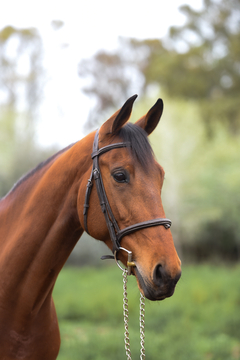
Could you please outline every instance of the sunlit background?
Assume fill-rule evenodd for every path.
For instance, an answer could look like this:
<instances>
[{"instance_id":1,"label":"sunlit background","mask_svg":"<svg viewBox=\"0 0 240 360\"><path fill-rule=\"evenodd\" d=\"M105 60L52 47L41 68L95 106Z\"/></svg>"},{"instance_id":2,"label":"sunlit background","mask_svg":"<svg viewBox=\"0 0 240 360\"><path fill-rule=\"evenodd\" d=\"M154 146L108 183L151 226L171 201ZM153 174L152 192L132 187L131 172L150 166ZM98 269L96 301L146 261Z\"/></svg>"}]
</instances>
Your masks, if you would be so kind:
<instances>
[{"instance_id":1,"label":"sunlit background","mask_svg":"<svg viewBox=\"0 0 240 360\"><path fill-rule=\"evenodd\" d=\"M159 314L168 332L154 325L154 308L150 304L149 321L153 350L149 350L148 359L159 359L159 352L165 355L161 359L240 359L240 318L239 314L240 296L239 266L240 250L240 0L172 0L164 2L155 0L142 1L126 0L119 2L103 0L75 1L53 1L8 0L1 5L0 17L0 198L7 193L19 177L58 150L78 140L97 127L122 105L133 94L140 95L134 106L133 119L137 119L149 110L159 97L163 98L165 108L160 125L150 139L158 161L163 165L166 175L163 191L163 201L166 214L173 222L172 229L176 245L186 271L172 300L167 300ZM107 322L108 316L121 316L104 307L108 299L104 279L106 268L102 267L99 258L105 250L93 240L83 235L61 274L56 292L56 301L63 336L63 346L58 359L123 359L121 352L108 358L112 320L103 329L99 327L95 336L102 340L96 342L102 351L95 353L88 336L93 330L84 315L84 305L92 315L89 319L93 322ZM90 266L104 272L101 278L103 282L98 298L104 311L97 312L98 304L93 302L94 310L89 309L89 303L82 303L80 311L74 292L77 285L62 294L60 289L71 284L70 278L89 275L89 282L97 276L85 267ZM77 270L70 269L71 265L86 266ZM78 346L82 349L82 357L76 356ZM106 345L103 345L102 333L107 334ZM81 328L80 321L84 320L85 327ZM87 296L94 298L94 293L90 292ZM190 333L193 338L186 343Z\"/></svg>"},{"instance_id":2,"label":"sunlit background","mask_svg":"<svg viewBox=\"0 0 240 360\"><path fill-rule=\"evenodd\" d=\"M1 53L7 44L8 49L3 51L18 65L19 74L27 76L29 69L28 57L32 54L27 43L31 42L34 48L36 59L41 69L34 66L34 74L39 87L37 98L38 111L34 118L36 123L36 136L39 143L43 145L59 144L65 146L74 141L78 140L84 133L82 129L92 105L89 97L85 97L82 91L83 81L79 76L79 64L81 60L92 56L100 50L114 52L118 46L120 37L127 37L140 39L159 38L166 36L169 26L183 24L185 18L178 9L182 0L173 0L161 6L157 1L151 0L147 3L150 11L146 12L146 4L142 2L125 0L120 3L106 0L100 1L78 1L74 0L66 1L36 1L24 0L20 2L15 0L11 0L4 3L3 10L0 14L0 23L2 31L7 25L13 27L15 31L14 35L7 34L7 39L2 39ZM20 35L23 29L33 29L33 33L29 38ZM22 41L21 48L26 48L16 53L17 41ZM193 2L195 8L200 8L201 0L197 0ZM138 85L133 89L138 92ZM14 85L16 89L16 78Z\"/></svg>"}]
</instances>

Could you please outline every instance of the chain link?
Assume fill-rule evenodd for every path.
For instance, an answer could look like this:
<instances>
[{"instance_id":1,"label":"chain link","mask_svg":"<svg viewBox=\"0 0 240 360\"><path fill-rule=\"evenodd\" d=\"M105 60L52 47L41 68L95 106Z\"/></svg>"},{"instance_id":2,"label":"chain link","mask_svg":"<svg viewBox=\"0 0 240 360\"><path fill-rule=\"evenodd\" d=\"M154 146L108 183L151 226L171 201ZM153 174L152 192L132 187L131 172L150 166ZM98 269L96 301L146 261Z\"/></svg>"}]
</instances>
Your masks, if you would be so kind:
<instances>
[{"instance_id":1,"label":"chain link","mask_svg":"<svg viewBox=\"0 0 240 360\"><path fill-rule=\"evenodd\" d=\"M140 323L140 343L141 347L140 354L140 360L144 360L145 358L145 321L145 297L140 292L140 319L139 317Z\"/></svg>"},{"instance_id":2,"label":"chain link","mask_svg":"<svg viewBox=\"0 0 240 360\"><path fill-rule=\"evenodd\" d=\"M127 274L128 274L127 270L124 270L123 273L123 309L124 323L125 331L124 336L126 356L127 356L127 360L131 360L131 356L130 343L128 327L128 314L129 314L128 310L128 306L127 287Z\"/></svg>"},{"instance_id":3,"label":"chain link","mask_svg":"<svg viewBox=\"0 0 240 360\"><path fill-rule=\"evenodd\" d=\"M124 324L125 330L124 334L125 350L126 352L127 360L132 360L131 356L130 343L128 327L128 323L129 315L128 307L127 286L127 281L128 271L124 270L122 276L123 274L123 308ZM141 347L140 354L140 360L145 360L145 307L145 298L140 292L140 343Z\"/></svg>"}]
</instances>

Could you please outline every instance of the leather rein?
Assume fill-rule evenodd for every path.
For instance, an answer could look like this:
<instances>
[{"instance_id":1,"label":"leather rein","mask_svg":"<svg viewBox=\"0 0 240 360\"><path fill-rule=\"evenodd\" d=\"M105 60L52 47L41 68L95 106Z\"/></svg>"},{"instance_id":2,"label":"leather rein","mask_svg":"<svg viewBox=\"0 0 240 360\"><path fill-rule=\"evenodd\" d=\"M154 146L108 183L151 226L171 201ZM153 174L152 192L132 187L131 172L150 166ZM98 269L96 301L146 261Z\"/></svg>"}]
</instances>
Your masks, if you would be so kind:
<instances>
[{"instance_id":1,"label":"leather rein","mask_svg":"<svg viewBox=\"0 0 240 360\"><path fill-rule=\"evenodd\" d=\"M93 145L93 151L91 155L93 161L93 165L91 175L88 181L85 197L84 210L83 212L84 216L84 224L85 230L88 234L87 217L88 212L90 196L93 184L93 180L95 181L97 192L101 207L108 229L113 246L112 251L115 256L105 256L101 258L103 259L112 258L116 259L116 255L119 250L122 249L128 252L127 250L120 247L120 242L123 237L132 233L139 230L150 227L154 226L163 225L166 229L170 228L171 224L171 220L164 218L158 218L134 224L125 228L121 230L120 229L116 220L112 212L105 190L103 182L99 165L99 156L113 149L121 148L126 147L131 147L131 143L123 142L111 144L98 149L99 135L99 130L97 130L94 140Z\"/></svg>"}]
</instances>

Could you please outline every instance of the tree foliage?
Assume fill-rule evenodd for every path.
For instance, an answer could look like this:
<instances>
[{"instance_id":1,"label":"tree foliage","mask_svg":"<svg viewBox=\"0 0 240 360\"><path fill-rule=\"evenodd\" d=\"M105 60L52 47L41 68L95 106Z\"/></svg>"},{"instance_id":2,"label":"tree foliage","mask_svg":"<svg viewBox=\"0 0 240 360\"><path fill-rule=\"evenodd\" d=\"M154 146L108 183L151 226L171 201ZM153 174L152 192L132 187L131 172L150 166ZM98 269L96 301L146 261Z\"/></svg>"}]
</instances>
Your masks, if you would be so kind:
<instances>
[{"instance_id":1,"label":"tree foliage","mask_svg":"<svg viewBox=\"0 0 240 360\"><path fill-rule=\"evenodd\" d=\"M1 104L13 108L17 111L24 111L33 122L36 109L39 102L42 86L43 69L42 64L42 41L40 36L35 28L18 29L11 26L7 26L0 31L0 65L1 69L0 78L0 88Z\"/></svg>"},{"instance_id":2,"label":"tree foliage","mask_svg":"<svg viewBox=\"0 0 240 360\"><path fill-rule=\"evenodd\" d=\"M1 69L0 76L0 197L6 194L17 179L41 160L48 155L48 151L43 151L35 142L35 128L37 117L37 110L42 96L44 72L42 62L43 49L42 48L42 40L37 30L33 28L18 29L11 26L7 26L0 31L0 65Z\"/></svg>"},{"instance_id":3,"label":"tree foliage","mask_svg":"<svg viewBox=\"0 0 240 360\"><path fill-rule=\"evenodd\" d=\"M141 87L143 82L143 76L139 73L139 69L137 68L136 55L130 47L127 51L126 41L123 41L123 45L126 51L111 52L99 51L93 58L82 60L79 65L79 75L86 80L82 90L88 95L93 98L95 102L95 106L89 114L89 117L86 126L88 130L92 127L99 123L106 114L114 111L125 102L127 98L134 94L136 83Z\"/></svg>"},{"instance_id":4,"label":"tree foliage","mask_svg":"<svg viewBox=\"0 0 240 360\"><path fill-rule=\"evenodd\" d=\"M115 104L120 100L119 91L125 95L132 86L137 76L128 76L128 82L123 82L130 66L134 66L139 78L143 77L144 81L138 83L139 91L146 93L152 86L163 89L171 97L195 101L200 105L202 118L209 132L213 132L215 124L219 122L223 122L233 135L240 130L240 110L239 106L240 78L240 0L204 0L202 10L196 10L186 5L180 8L187 20L183 26L170 28L169 33L166 39L154 39L141 41L133 39L122 39L119 47L114 54L102 53L85 62L94 65L94 70L89 66L87 71L82 71L81 75L91 75L91 84L88 91L96 97L102 108L108 107L108 99L111 99L110 104ZM118 59L118 72L116 72L116 64L112 64L112 59ZM107 94L105 99L103 93ZM112 96L108 95L109 90Z\"/></svg>"},{"instance_id":5,"label":"tree foliage","mask_svg":"<svg viewBox=\"0 0 240 360\"><path fill-rule=\"evenodd\" d=\"M180 27L172 27L170 30L170 41L164 48L163 54L166 58L162 60L161 56L162 52L161 43L156 51L152 51L147 64L144 70L145 78L147 84L156 82L163 86L170 96L199 101L201 105L202 112L202 116L206 124L217 121L221 121L227 124L229 130L234 134L240 127L240 111L239 106L240 80L240 4L239 0L226 0L222 1L214 0L204 0L204 7L198 11L194 10L189 6L183 6L179 9L185 14L187 20L184 26Z\"/></svg>"}]
</instances>

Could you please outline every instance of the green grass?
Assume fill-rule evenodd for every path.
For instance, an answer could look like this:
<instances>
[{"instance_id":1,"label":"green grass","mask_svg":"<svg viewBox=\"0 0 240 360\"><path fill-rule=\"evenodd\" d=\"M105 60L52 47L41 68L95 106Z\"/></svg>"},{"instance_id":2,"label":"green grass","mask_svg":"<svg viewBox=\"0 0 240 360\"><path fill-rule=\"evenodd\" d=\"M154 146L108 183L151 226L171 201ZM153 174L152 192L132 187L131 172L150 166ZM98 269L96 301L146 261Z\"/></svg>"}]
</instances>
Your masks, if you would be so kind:
<instances>
[{"instance_id":1,"label":"green grass","mask_svg":"<svg viewBox=\"0 0 240 360\"><path fill-rule=\"evenodd\" d=\"M232 267L214 267L205 265L188 267L183 268L183 273L173 297L160 302L154 302L146 301L146 314L145 318L146 330L146 336L145 343L147 360L159 359L170 360L233 360L240 359L240 266ZM121 272L115 265L99 269L85 268L65 268L61 272L54 290L54 298L59 320L62 342L58 360L109 360L122 360L126 358L124 347L123 335L124 331L122 309L122 279ZM129 307L129 325L132 359L139 359L139 292L134 277L130 277L128 281Z\"/></svg>"}]
</instances>

